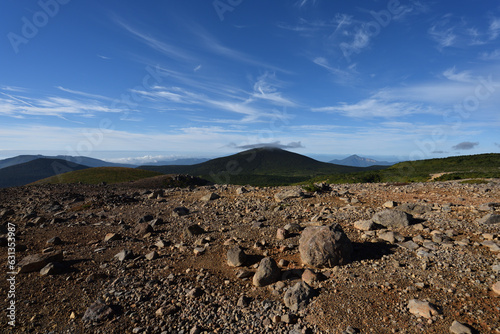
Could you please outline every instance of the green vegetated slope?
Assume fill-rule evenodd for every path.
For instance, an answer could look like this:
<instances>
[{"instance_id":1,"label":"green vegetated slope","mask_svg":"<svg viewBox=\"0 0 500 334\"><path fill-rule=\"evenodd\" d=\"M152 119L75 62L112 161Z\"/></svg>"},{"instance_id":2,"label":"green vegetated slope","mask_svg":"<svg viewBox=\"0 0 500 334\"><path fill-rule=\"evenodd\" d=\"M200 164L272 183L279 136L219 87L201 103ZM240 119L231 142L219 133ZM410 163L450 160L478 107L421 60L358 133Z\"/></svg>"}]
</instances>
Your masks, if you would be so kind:
<instances>
[{"instance_id":1,"label":"green vegetated slope","mask_svg":"<svg viewBox=\"0 0 500 334\"><path fill-rule=\"evenodd\" d=\"M350 183L373 182L422 182L429 181L434 174L446 173L441 176L433 179L437 181L454 180L474 178L500 178L500 154L492 153L488 154L484 154L433 159L401 162L394 165L386 169L374 171L368 171L356 173L330 175L326 178L314 178L310 182L326 181L330 183Z\"/></svg>"},{"instance_id":2,"label":"green vegetated slope","mask_svg":"<svg viewBox=\"0 0 500 334\"><path fill-rule=\"evenodd\" d=\"M268 186L281 185L295 183L304 181L319 175L327 175L335 173L347 173L365 170L367 168L344 166L321 162L305 156L276 148L259 148L249 150L225 157L215 159L199 164L187 166L141 166L142 169L157 171L165 174L178 173L188 174L201 177L215 183L246 184L261 186ZM370 169L384 168L382 167L375 167Z\"/></svg>"},{"instance_id":3,"label":"green vegetated slope","mask_svg":"<svg viewBox=\"0 0 500 334\"><path fill-rule=\"evenodd\" d=\"M42 179L70 171L81 170L89 168L90 167L70 162L60 159L41 158L0 169L0 188L19 186L25 185L36 181Z\"/></svg>"},{"instance_id":4,"label":"green vegetated slope","mask_svg":"<svg viewBox=\"0 0 500 334\"><path fill-rule=\"evenodd\" d=\"M110 184L134 181L157 176L162 175L160 172L150 171L132 168L118 167L97 167L95 168L88 168L88 169L70 172L58 175L38 181L37 184L64 184L73 183L94 184L98 184L104 182Z\"/></svg>"}]
</instances>

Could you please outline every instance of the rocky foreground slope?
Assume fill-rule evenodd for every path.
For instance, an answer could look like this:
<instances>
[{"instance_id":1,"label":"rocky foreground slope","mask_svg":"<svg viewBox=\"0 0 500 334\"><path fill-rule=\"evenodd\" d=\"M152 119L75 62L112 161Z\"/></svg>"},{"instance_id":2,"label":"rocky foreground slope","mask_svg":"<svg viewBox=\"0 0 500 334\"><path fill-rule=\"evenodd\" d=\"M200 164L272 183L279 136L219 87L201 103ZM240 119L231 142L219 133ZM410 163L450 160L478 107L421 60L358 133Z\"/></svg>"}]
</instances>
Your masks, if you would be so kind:
<instances>
[{"instance_id":1,"label":"rocky foreground slope","mask_svg":"<svg viewBox=\"0 0 500 334\"><path fill-rule=\"evenodd\" d=\"M0 189L0 233L8 233L7 223L15 224L16 260L15 297L8 295L13 289L7 273L0 283L2 317L0 332L34 333L500 333L500 179L484 184L462 184L458 183L323 185L321 191L309 194L296 187L262 188L227 186L205 186L192 189L149 189L126 186L47 185ZM341 259L339 265L331 261L320 268L308 266L301 255L304 231L312 226L329 226L333 224L347 236L352 252ZM2 271L9 273L8 241L7 234L0 238ZM15 301L15 322L10 322L8 307ZM319 241L310 247L322 247ZM317 253L329 250L313 249Z\"/></svg>"}]
</instances>

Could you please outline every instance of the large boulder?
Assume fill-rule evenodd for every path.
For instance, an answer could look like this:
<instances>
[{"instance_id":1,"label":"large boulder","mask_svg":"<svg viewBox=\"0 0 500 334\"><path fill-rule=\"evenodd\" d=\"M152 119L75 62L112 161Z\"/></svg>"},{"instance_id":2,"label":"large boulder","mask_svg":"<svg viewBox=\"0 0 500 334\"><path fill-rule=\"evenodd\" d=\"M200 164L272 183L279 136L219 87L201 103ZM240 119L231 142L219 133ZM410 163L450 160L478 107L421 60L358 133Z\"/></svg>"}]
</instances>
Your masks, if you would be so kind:
<instances>
[{"instance_id":1,"label":"large boulder","mask_svg":"<svg viewBox=\"0 0 500 334\"><path fill-rule=\"evenodd\" d=\"M353 249L351 242L338 223L328 226L311 226L306 228L302 233L299 243L299 250L302 261L306 264L317 267L330 267L350 263Z\"/></svg>"},{"instance_id":2,"label":"large boulder","mask_svg":"<svg viewBox=\"0 0 500 334\"><path fill-rule=\"evenodd\" d=\"M413 217L409 214L405 212L397 210L384 210L377 213L372 217L372 221L387 228L392 229L400 228L409 226L411 221Z\"/></svg>"},{"instance_id":3,"label":"large boulder","mask_svg":"<svg viewBox=\"0 0 500 334\"><path fill-rule=\"evenodd\" d=\"M262 259L256 272L253 278L253 284L259 287L268 285L274 283L279 280L280 274L280 270L277 265L276 261L272 257L267 257Z\"/></svg>"}]
</instances>

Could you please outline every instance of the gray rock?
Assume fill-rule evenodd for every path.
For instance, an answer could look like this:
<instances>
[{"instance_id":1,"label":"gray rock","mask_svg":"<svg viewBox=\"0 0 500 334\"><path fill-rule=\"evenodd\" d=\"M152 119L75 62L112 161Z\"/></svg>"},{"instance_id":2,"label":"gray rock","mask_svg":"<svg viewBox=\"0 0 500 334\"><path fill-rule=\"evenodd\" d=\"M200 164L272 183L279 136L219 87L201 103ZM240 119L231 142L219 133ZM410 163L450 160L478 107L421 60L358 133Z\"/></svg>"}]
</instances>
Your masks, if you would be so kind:
<instances>
[{"instance_id":1,"label":"gray rock","mask_svg":"<svg viewBox=\"0 0 500 334\"><path fill-rule=\"evenodd\" d=\"M252 299L249 297L243 295L239 297L237 304L238 307L240 307L244 308L249 306Z\"/></svg>"},{"instance_id":2,"label":"gray rock","mask_svg":"<svg viewBox=\"0 0 500 334\"><path fill-rule=\"evenodd\" d=\"M500 223L500 216L499 214L491 213L484 216L477 221L480 224L495 224Z\"/></svg>"},{"instance_id":3,"label":"gray rock","mask_svg":"<svg viewBox=\"0 0 500 334\"><path fill-rule=\"evenodd\" d=\"M412 215L422 215L424 214L432 211L432 209L431 205L427 204L409 203L405 203L398 206L397 209L398 210L405 212Z\"/></svg>"},{"instance_id":4,"label":"gray rock","mask_svg":"<svg viewBox=\"0 0 500 334\"><path fill-rule=\"evenodd\" d=\"M292 287L287 290L284 296L284 302L287 307L296 312L301 310L305 308L311 299L313 294L313 290L307 283L303 282L298 282Z\"/></svg>"},{"instance_id":5,"label":"gray rock","mask_svg":"<svg viewBox=\"0 0 500 334\"><path fill-rule=\"evenodd\" d=\"M247 257L244 251L241 247L237 246L234 246L227 251L227 264L233 267L239 267L244 265Z\"/></svg>"},{"instance_id":6,"label":"gray rock","mask_svg":"<svg viewBox=\"0 0 500 334\"><path fill-rule=\"evenodd\" d=\"M289 234L287 230L283 228L278 228L277 231L276 236L278 240L283 240L287 238L288 238Z\"/></svg>"},{"instance_id":7,"label":"gray rock","mask_svg":"<svg viewBox=\"0 0 500 334\"><path fill-rule=\"evenodd\" d=\"M369 231L374 230L376 229L376 225L373 221L369 220L359 220L354 223L354 228L355 228L362 231Z\"/></svg>"},{"instance_id":8,"label":"gray rock","mask_svg":"<svg viewBox=\"0 0 500 334\"><path fill-rule=\"evenodd\" d=\"M142 236L148 233L154 232L154 230L152 226L148 223L146 222L144 222L139 224L134 228L133 233L138 234L136 235Z\"/></svg>"},{"instance_id":9,"label":"gray rock","mask_svg":"<svg viewBox=\"0 0 500 334\"><path fill-rule=\"evenodd\" d=\"M372 218L373 221L378 224L391 229L400 228L409 226L412 216L403 211L393 210L383 210L383 211L376 213Z\"/></svg>"},{"instance_id":10,"label":"gray rock","mask_svg":"<svg viewBox=\"0 0 500 334\"><path fill-rule=\"evenodd\" d=\"M200 235L205 233L206 231L199 225L195 224L187 227L184 231L184 235L185 237L194 236Z\"/></svg>"},{"instance_id":11,"label":"gray rock","mask_svg":"<svg viewBox=\"0 0 500 334\"><path fill-rule=\"evenodd\" d=\"M275 195L274 197L277 202L281 202L289 199L300 198L304 197L304 193L301 190L297 189L290 189L292 190L288 190L282 191L276 194Z\"/></svg>"},{"instance_id":12,"label":"gray rock","mask_svg":"<svg viewBox=\"0 0 500 334\"><path fill-rule=\"evenodd\" d=\"M59 262L50 262L40 270L40 275L44 276L49 275L56 275L62 273L66 270L66 266Z\"/></svg>"},{"instance_id":13,"label":"gray rock","mask_svg":"<svg viewBox=\"0 0 500 334\"><path fill-rule=\"evenodd\" d=\"M303 231L299 241L299 250L302 261L306 264L317 267L330 267L350 263L353 250L351 242L338 223L330 226L312 226L308 227Z\"/></svg>"},{"instance_id":14,"label":"gray rock","mask_svg":"<svg viewBox=\"0 0 500 334\"><path fill-rule=\"evenodd\" d=\"M40 270L44 267L51 262L62 262L63 258L63 255L62 251L53 252L44 254L39 254L29 255L23 258L18 264L20 268L19 273L27 273Z\"/></svg>"},{"instance_id":15,"label":"gray rock","mask_svg":"<svg viewBox=\"0 0 500 334\"><path fill-rule=\"evenodd\" d=\"M109 242L119 240L121 239L121 235L117 233L107 233L104 239L105 242Z\"/></svg>"},{"instance_id":16,"label":"gray rock","mask_svg":"<svg viewBox=\"0 0 500 334\"><path fill-rule=\"evenodd\" d=\"M62 240L57 236L52 238L48 240L47 240L46 244L53 245L58 245L62 244Z\"/></svg>"},{"instance_id":17,"label":"gray rock","mask_svg":"<svg viewBox=\"0 0 500 334\"><path fill-rule=\"evenodd\" d=\"M258 287L265 286L271 284L275 282L279 279L280 275L280 270L277 265L275 260L271 257L267 257L262 259L258 267L256 272L253 277L253 284Z\"/></svg>"},{"instance_id":18,"label":"gray rock","mask_svg":"<svg viewBox=\"0 0 500 334\"><path fill-rule=\"evenodd\" d=\"M175 208L174 209L172 215L176 217L184 216L189 214L190 212L188 208L184 207L177 207Z\"/></svg>"},{"instance_id":19,"label":"gray rock","mask_svg":"<svg viewBox=\"0 0 500 334\"><path fill-rule=\"evenodd\" d=\"M241 187L237 189L236 192L239 195L249 192L248 191L245 187Z\"/></svg>"},{"instance_id":20,"label":"gray rock","mask_svg":"<svg viewBox=\"0 0 500 334\"><path fill-rule=\"evenodd\" d=\"M148 260L153 260L158 258L159 256L157 252L155 251L153 251L145 255L145 258Z\"/></svg>"},{"instance_id":21,"label":"gray rock","mask_svg":"<svg viewBox=\"0 0 500 334\"><path fill-rule=\"evenodd\" d=\"M470 328L463 324L455 320L452 324L449 329L450 332L454 334L472 334L472 330Z\"/></svg>"},{"instance_id":22,"label":"gray rock","mask_svg":"<svg viewBox=\"0 0 500 334\"><path fill-rule=\"evenodd\" d=\"M133 252L129 250L125 249L121 251L114 256L116 258L121 262L125 261L126 260L131 259L133 256Z\"/></svg>"},{"instance_id":23,"label":"gray rock","mask_svg":"<svg viewBox=\"0 0 500 334\"><path fill-rule=\"evenodd\" d=\"M415 315L420 317L424 317L429 319L433 316L438 314L437 310L433 305L426 301L420 301L415 299L411 299L408 304L408 306L409 312Z\"/></svg>"},{"instance_id":24,"label":"gray rock","mask_svg":"<svg viewBox=\"0 0 500 334\"><path fill-rule=\"evenodd\" d=\"M114 315L114 311L107 305L100 299L88 307L81 321L88 322L101 322L106 320L110 318Z\"/></svg>"},{"instance_id":25,"label":"gray rock","mask_svg":"<svg viewBox=\"0 0 500 334\"><path fill-rule=\"evenodd\" d=\"M206 202L218 199L219 198L221 197L217 194L212 192L213 193L210 193L202 197L201 200Z\"/></svg>"}]
</instances>

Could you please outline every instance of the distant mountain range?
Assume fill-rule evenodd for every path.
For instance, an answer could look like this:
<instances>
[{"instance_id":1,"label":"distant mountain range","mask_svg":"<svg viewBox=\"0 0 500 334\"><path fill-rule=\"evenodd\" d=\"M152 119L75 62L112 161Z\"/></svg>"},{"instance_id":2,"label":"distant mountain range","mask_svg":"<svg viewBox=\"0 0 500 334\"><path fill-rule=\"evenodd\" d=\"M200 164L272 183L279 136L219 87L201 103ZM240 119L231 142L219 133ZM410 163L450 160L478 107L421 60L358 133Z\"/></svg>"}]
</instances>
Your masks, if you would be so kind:
<instances>
[{"instance_id":1,"label":"distant mountain range","mask_svg":"<svg viewBox=\"0 0 500 334\"><path fill-rule=\"evenodd\" d=\"M352 155L348 157L340 160L336 159L329 161L331 163L341 165L357 167L383 166L390 166L395 164L395 162L379 161L373 159L361 157L357 155Z\"/></svg>"},{"instance_id":2,"label":"distant mountain range","mask_svg":"<svg viewBox=\"0 0 500 334\"><path fill-rule=\"evenodd\" d=\"M134 165L126 164L112 163L97 159L83 156L73 156L59 155L55 156L33 155L20 155L15 157L2 160L0 160L0 169L7 167L16 165L32 161L38 159L57 159L90 167L135 167Z\"/></svg>"},{"instance_id":3,"label":"distant mountain range","mask_svg":"<svg viewBox=\"0 0 500 334\"><path fill-rule=\"evenodd\" d=\"M89 168L91 167L73 163L62 159L40 158L39 158L26 162L13 165L0 169L0 188L19 186L25 185L42 179L67 172L80 170Z\"/></svg>"},{"instance_id":4,"label":"distant mountain range","mask_svg":"<svg viewBox=\"0 0 500 334\"><path fill-rule=\"evenodd\" d=\"M277 148L267 147L247 150L230 156L213 159L202 163L193 165L145 166L140 166L141 169L156 171L166 174L188 174L202 177L212 182L219 183L228 183L243 184L248 183L264 185L274 185L304 181L314 176L341 173L347 173L384 168L382 167L370 167L369 169L357 167L336 165L331 163L321 162L305 156Z\"/></svg>"},{"instance_id":5,"label":"distant mountain range","mask_svg":"<svg viewBox=\"0 0 500 334\"><path fill-rule=\"evenodd\" d=\"M174 165L192 165L202 163L207 161L210 159L202 158L184 158L182 159L168 160L155 162L153 163L149 163L147 164L153 166Z\"/></svg>"}]
</instances>

